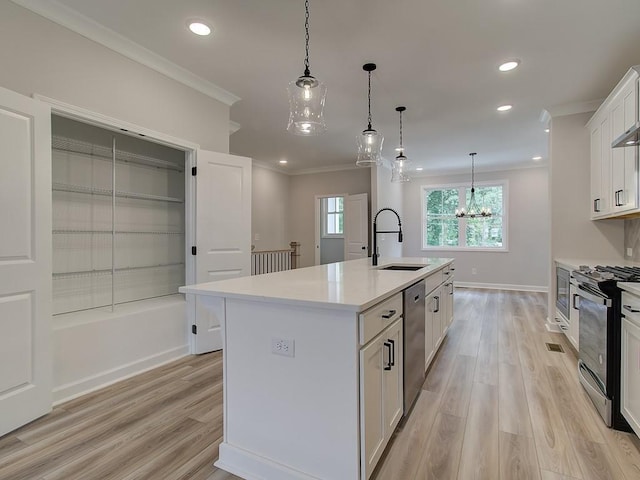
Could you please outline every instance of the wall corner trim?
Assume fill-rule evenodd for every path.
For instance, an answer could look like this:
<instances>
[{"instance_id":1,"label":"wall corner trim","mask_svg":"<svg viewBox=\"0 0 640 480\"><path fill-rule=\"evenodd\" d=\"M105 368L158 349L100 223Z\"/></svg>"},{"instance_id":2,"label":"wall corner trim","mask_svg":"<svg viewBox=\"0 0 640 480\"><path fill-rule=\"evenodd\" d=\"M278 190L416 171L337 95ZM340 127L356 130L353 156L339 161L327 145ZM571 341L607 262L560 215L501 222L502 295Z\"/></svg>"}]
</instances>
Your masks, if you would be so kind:
<instances>
[{"instance_id":1,"label":"wall corner trim","mask_svg":"<svg viewBox=\"0 0 640 480\"><path fill-rule=\"evenodd\" d=\"M120 54L132 60L225 104L230 107L241 98L207 80L155 53L139 44L68 7L54 0L10 0L14 3Z\"/></svg>"}]
</instances>

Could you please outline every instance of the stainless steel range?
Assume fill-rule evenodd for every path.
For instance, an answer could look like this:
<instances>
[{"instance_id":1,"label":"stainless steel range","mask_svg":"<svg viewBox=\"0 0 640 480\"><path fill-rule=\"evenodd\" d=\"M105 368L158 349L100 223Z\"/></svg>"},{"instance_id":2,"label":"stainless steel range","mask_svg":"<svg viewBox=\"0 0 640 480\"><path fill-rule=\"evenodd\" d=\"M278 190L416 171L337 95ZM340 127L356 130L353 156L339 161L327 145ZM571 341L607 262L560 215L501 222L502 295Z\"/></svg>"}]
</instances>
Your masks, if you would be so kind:
<instances>
[{"instance_id":1,"label":"stainless steel range","mask_svg":"<svg viewBox=\"0 0 640 480\"><path fill-rule=\"evenodd\" d=\"M580 310L579 327L579 361L578 366L580 381L607 425L618 430L632 431L620 411L621 314L621 289L616 285L618 281L631 282L640 282L640 267L625 267L597 266L593 269L581 266L579 271L574 271L571 281L577 288L572 298L573 305Z\"/></svg>"}]
</instances>

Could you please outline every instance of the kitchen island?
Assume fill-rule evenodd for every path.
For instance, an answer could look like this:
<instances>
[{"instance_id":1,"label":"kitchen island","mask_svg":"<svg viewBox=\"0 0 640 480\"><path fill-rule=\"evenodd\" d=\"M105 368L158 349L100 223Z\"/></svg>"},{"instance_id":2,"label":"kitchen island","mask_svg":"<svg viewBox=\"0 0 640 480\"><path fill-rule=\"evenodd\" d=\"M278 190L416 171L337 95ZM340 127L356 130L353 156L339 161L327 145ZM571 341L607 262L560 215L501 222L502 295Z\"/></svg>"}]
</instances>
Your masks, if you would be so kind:
<instances>
[{"instance_id":1,"label":"kitchen island","mask_svg":"<svg viewBox=\"0 0 640 480\"><path fill-rule=\"evenodd\" d=\"M327 479L356 480L369 478L402 414L402 290L425 278L428 290L443 284L451 273L452 259L438 258L382 259L377 267L372 267L368 258L269 274L182 287L181 293L198 295L222 327L224 367L224 442L220 445L218 467L246 479ZM384 270L390 264L415 266L418 270Z\"/></svg>"}]
</instances>

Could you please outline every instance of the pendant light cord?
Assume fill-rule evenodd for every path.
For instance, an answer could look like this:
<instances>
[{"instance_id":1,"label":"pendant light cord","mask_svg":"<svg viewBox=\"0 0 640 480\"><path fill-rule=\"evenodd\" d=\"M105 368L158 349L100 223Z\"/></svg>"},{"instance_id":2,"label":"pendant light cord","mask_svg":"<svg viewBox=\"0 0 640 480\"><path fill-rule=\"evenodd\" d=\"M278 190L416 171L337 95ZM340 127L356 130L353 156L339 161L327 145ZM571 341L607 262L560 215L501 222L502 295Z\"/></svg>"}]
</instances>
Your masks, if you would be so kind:
<instances>
[{"instance_id":1,"label":"pendant light cord","mask_svg":"<svg viewBox=\"0 0 640 480\"><path fill-rule=\"evenodd\" d=\"M400 147L401 151L400 154L403 155L404 155L403 146L403 132L402 115L402 111L400 111Z\"/></svg>"},{"instance_id":2,"label":"pendant light cord","mask_svg":"<svg viewBox=\"0 0 640 480\"><path fill-rule=\"evenodd\" d=\"M305 59L304 63L305 67L304 76L310 76L309 63L309 4L309 0L305 0Z\"/></svg>"},{"instance_id":3,"label":"pendant light cord","mask_svg":"<svg viewBox=\"0 0 640 480\"><path fill-rule=\"evenodd\" d=\"M473 194L474 192L474 159L475 155L473 152L471 155L470 153L472 160L472 181L471 190Z\"/></svg>"},{"instance_id":4,"label":"pendant light cord","mask_svg":"<svg viewBox=\"0 0 640 480\"><path fill-rule=\"evenodd\" d=\"M371 105L371 71L369 71L368 74L368 130L372 130L372 126Z\"/></svg>"}]
</instances>

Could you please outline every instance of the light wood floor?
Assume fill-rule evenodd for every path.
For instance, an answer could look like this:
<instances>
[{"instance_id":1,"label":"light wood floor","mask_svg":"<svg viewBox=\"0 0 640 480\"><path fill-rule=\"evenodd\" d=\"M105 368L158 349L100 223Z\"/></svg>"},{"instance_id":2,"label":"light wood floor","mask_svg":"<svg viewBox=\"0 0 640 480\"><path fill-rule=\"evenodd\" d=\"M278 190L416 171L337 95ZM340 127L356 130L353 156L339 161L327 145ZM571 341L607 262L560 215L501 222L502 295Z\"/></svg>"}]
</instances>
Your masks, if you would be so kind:
<instances>
[{"instance_id":1,"label":"light wood floor","mask_svg":"<svg viewBox=\"0 0 640 480\"><path fill-rule=\"evenodd\" d=\"M576 379L576 357L562 335L545 332L546 296L534 293L457 289L454 322L432 366L413 411L395 435L373 478L379 480L443 479L538 480L640 479L640 442L635 436L606 429ZM0 480L144 480L239 480L234 476L212 467L222 438L222 364L220 352L181 360L56 407L52 413L0 439ZM562 343L566 353L547 352L544 342Z\"/></svg>"}]
</instances>

